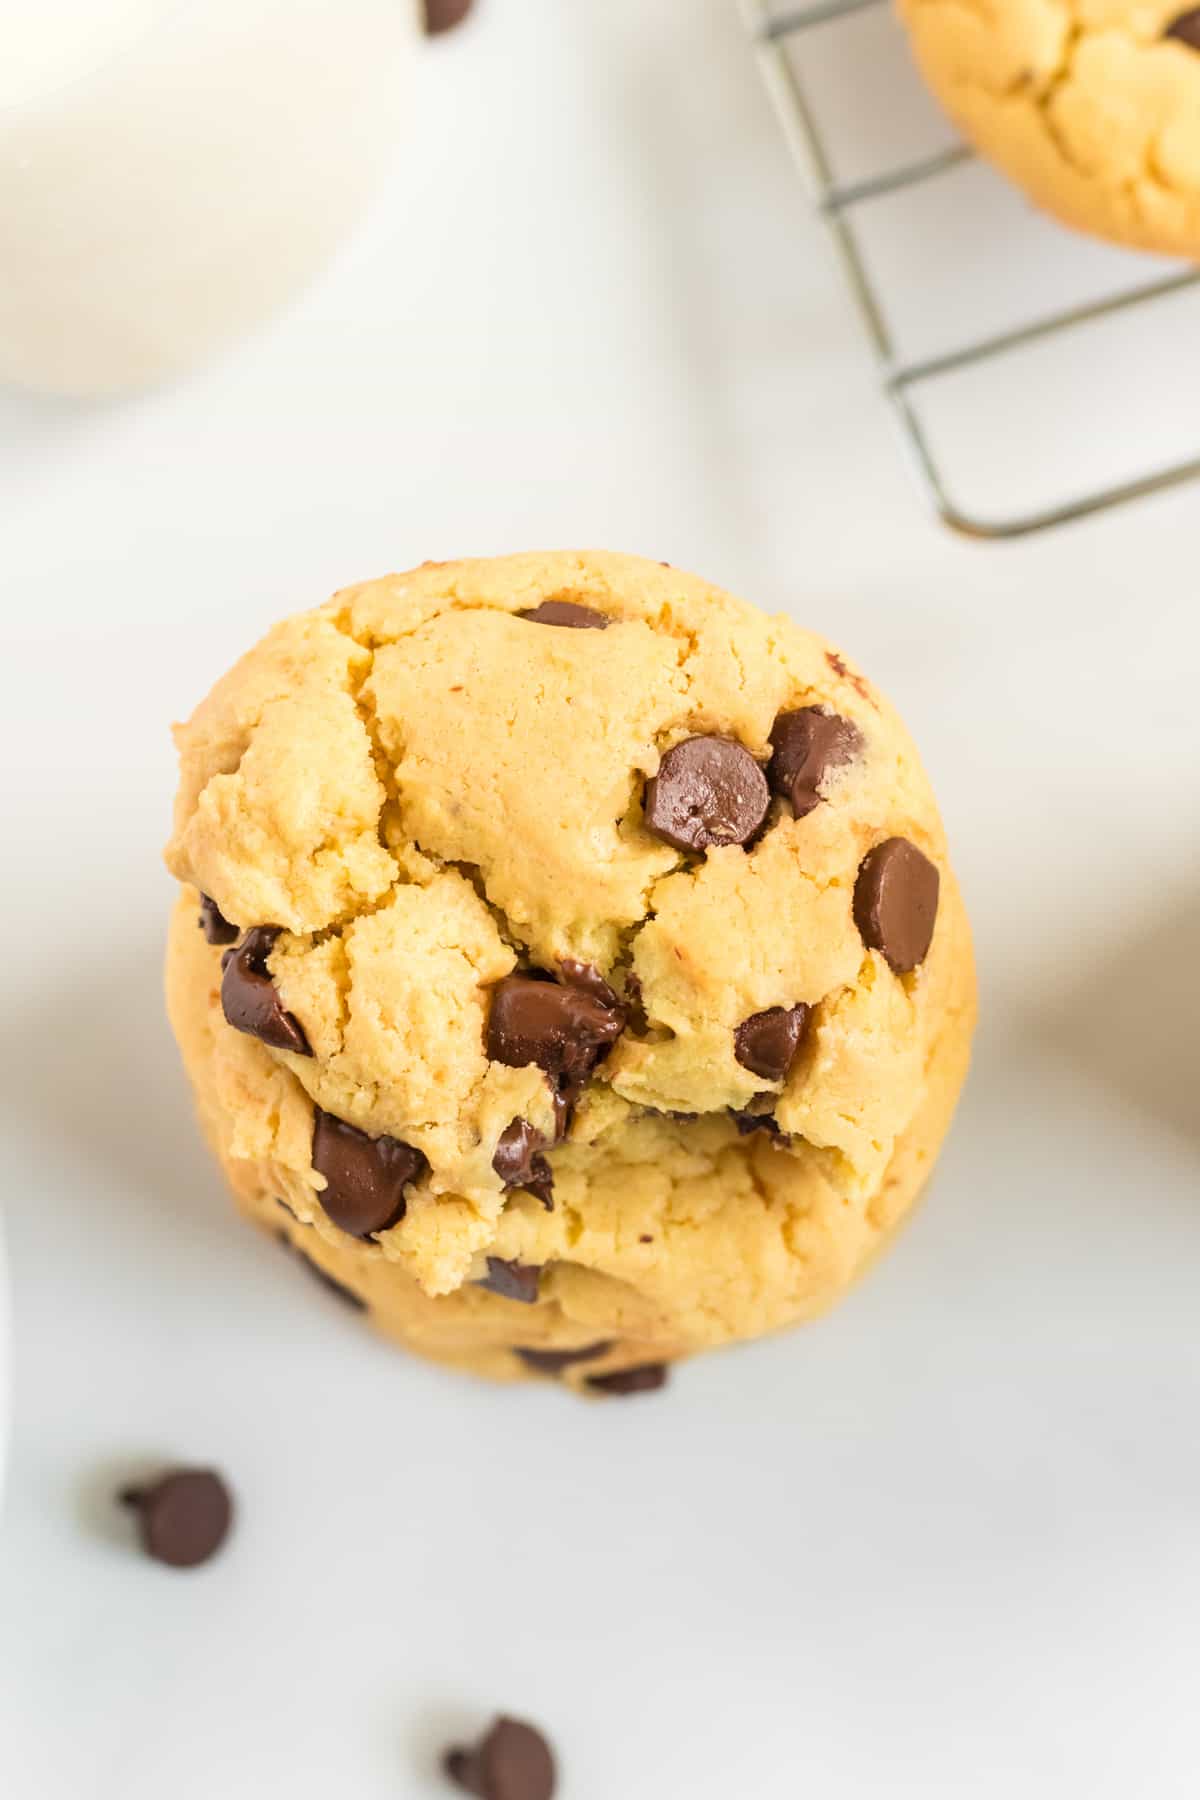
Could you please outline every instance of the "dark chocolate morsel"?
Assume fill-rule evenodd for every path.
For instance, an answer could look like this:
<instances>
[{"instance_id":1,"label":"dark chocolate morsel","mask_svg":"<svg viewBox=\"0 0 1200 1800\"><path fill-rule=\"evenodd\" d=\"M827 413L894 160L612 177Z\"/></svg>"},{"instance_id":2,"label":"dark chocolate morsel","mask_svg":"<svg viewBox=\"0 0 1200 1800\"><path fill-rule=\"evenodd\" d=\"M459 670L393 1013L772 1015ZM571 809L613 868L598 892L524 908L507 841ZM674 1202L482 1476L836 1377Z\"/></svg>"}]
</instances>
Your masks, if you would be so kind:
<instances>
[{"instance_id":1,"label":"dark chocolate morsel","mask_svg":"<svg viewBox=\"0 0 1200 1800\"><path fill-rule=\"evenodd\" d=\"M510 1300L531 1304L537 1302L541 1265L529 1265L488 1256L487 1261L488 1275L476 1284Z\"/></svg>"},{"instance_id":2,"label":"dark chocolate morsel","mask_svg":"<svg viewBox=\"0 0 1200 1800\"><path fill-rule=\"evenodd\" d=\"M541 625L574 629L588 629L605 630L610 623L609 618L596 610L581 604L564 600L550 599L540 603L537 607L523 611L518 615L524 620Z\"/></svg>"},{"instance_id":3,"label":"dark chocolate morsel","mask_svg":"<svg viewBox=\"0 0 1200 1800\"><path fill-rule=\"evenodd\" d=\"M556 1375L566 1368L578 1363L597 1359L614 1348L614 1340L602 1340L572 1349L560 1349L515 1347L515 1354L530 1368L539 1374Z\"/></svg>"},{"instance_id":4,"label":"dark chocolate morsel","mask_svg":"<svg viewBox=\"0 0 1200 1800\"><path fill-rule=\"evenodd\" d=\"M429 35L435 35L446 31L460 24L471 11L473 0L424 0L426 30Z\"/></svg>"},{"instance_id":5,"label":"dark chocolate morsel","mask_svg":"<svg viewBox=\"0 0 1200 1800\"><path fill-rule=\"evenodd\" d=\"M562 980L567 985L589 994L604 1006L614 1010L623 1010L621 1002L613 989L592 964L571 958L562 958L558 964Z\"/></svg>"},{"instance_id":6,"label":"dark chocolate morsel","mask_svg":"<svg viewBox=\"0 0 1200 1800\"><path fill-rule=\"evenodd\" d=\"M169 1472L146 1487L128 1487L118 1494L120 1502L136 1511L143 1548L152 1558L173 1567L191 1568L209 1560L222 1545L231 1524L233 1508L229 1490L219 1473L206 1469L180 1469Z\"/></svg>"},{"instance_id":7,"label":"dark chocolate morsel","mask_svg":"<svg viewBox=\"0 0 1200 1800\"><path fill-rule=\"evenodd\" d=\"M427 1160L419 1150L390 1136L373 1137L319 1108L315 1109L312 1153L313 1167L326 1178L327 1185L316 1197L332 1223L356 1237L363 1238L390 1228L404 1217L406 1204L404 1188L422 1172Z\"/></svg>"},{"instance_id":8,"label":"dark chocolate morsel","mask_svg":"<svg viewBox=\"0 0 1200 1800\"><path fill-rule=\"evenodd\" d=\"M554 1756L544 1736L529 1724L501 1716L476 1746L452 1748L445 1753L443 1766L450 1779L478 1800L552 1800L557 1785Z\"/></svg>"},{"instance_id":9,"label":"dark chocolate morsel","mask_svg":"<svg viewBox=\"0 0 1200 1800\"><path fill-rule=\"evenodd\" d=\"M199 925L210 945L230 945L235 943L239 935L239 928L225 919L213 899L206 894L200 893Z\"/></svg>"},{"instance_id":10,"label":"dark chocolate morsel","mask_svg":"<svg viewBox=\"0 0 1200 1800\"><path fill-rule=\"evenodd\" d=\"M542 1152L545 1140L539 1131L523 1119L514 1119L501 1135L492 1162L493 1169L501 1178L506 1189L521 1188L534 1194L548 1211L553 1210L553 1174L548 1160Z\"/></svg>"},{"instance_id":11,"label":"dark chocolate morsel","mask_svg":"<svg viewBox=\"0 0 1200 1800\"><path fill-rule=\"evenodd\" d=\"M659 1390L666 1384L668 1377L668 1365L661 1363L649 1363L618 1371L586 1378L588 1387L593 1390L613 1395L630 1395Z\"/></svg>"},{"instance_id":12,"label":"dark chocolate morsel","mask_svg":"<svg viewBox=\"0 0 1200 1800\"><path fill-rule=\"evenodd\" d=\"M924 961L932 941L938 907L940 880L938 868L906 838L894 837L875 846L862 860L856 882L853 905L854 918L865 946L881 953L895 973L910 972Z\"/></svg>"},{"instance_id":13,"label":"dark chocolate morsel","mask_svg":"<svg viewBox=\"0 0 1200 1800\"><path fill-rule=\"evenodd\" d=\"M790 1008L774 1007L750 1016L737 1027L735 1033L735 1055L738 1063L766 1081L779 1082L785 1078L802 1040L811 1014L811 1007L799 1002Z\"/></svg>"},{"instance_id":14,"label":"dark chocolate morsel","mask_svg":"<svg viewBox=\"0 0 1200 1800\"><path fill-rule=\"evenodd\" d=\"M739 743L725 737L699 736L682 741L663 755L657 774L646 782L643 806L646 828L674 847L688 852L747 842L760 827L768 809L769 791L764 773L747 750Z\"/></svg>"},{"instance_id":15,"label":"dark chocolate morsel","mask_svg":"<svg viewBox=\"0 0 1200 1800\"><path fill-rule=\"evenodd\" d=\"M490 1059L514 1068L536 1063L557 1083L580 1085L602 1055L622 1032L624 1016L581 989L513 974L501 980L493 990L486 1035L486 1049Z\"/></svg>"},{"instance_id":16,"label":"dark chocolate morsel","mask_svg":"<svg viewBox=\"0 0 1200 1800\"><path fill-rule=\"evenodd\" d=\"M226 952L223 962L221 1000L224 1016L232 1027L256 1038L271 1047L304 1055L313 1054L300 1021L285 1009L267 967L267 960L282 928L274 926L259 926L248 931L236 949Z\"/></svg>"},{"instance_id":17,"label":"dark chocolate morsel","mask_svg":"<svg viewBox=\"0 0 1200 1800\"><path fill-rule=\"evenodd\" d=\"M805 817L821 802L823 781L829 770L852 761L862 748L861 732L851 721L816 706L780 713L771 731L772 756L767 775L772 791L791 802L795 818Z\"/></svg>"},{"instance_id":18,"label":"dark chocolate morsel","mask_svg":"<svg viewBox=\"0 0 1200 1800\"><path fill-rule=\"evenodd\" d=\"M1200 7L1186 10L1174 19L1166 28L1163 34L1165 38L1177 41L1193 50L1200 51Z\"/></svg>"}]
</instances>

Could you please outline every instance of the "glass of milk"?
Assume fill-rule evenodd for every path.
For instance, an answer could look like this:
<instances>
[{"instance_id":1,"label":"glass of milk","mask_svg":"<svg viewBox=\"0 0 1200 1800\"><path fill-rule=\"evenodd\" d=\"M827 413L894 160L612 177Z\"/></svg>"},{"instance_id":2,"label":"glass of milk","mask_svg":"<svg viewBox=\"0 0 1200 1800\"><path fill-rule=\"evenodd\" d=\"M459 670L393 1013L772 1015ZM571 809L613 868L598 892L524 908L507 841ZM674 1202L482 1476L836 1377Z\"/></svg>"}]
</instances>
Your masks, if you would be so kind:
<instances>
[{"instance_id":1,"label":"glass of milk","mask_svg":"<svg viewBox=\"0 0 1200 1800\"><path fill-rule=\"evenodd\" d=\"M394 142L401 108L404 69L418 36L416 0L0 0L0 381L82 396L144 386L196 360L279 305L321 265L359 211Z\"/></svg>"}]
</instances>

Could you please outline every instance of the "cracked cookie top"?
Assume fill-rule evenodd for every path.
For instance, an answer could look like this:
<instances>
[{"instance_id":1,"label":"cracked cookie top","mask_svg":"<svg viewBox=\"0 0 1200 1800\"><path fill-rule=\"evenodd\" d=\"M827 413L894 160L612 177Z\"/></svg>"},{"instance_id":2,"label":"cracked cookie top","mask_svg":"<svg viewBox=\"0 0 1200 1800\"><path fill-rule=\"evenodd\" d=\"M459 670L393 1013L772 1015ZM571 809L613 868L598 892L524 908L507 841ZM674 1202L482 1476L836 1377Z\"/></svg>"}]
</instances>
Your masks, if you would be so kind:
<instances>
[{"instance_id":1,"label":"cracked cookie top","mask_svg":"<svg viewBox=\"0 0 1200 1800\"><path fill-rule=\"evenodd\" d=\"M558 553L431 565L340 592L324 608L283 622L225 676L177 734L182 772L168 866L203 897L199 920L222 996L223 1030L254 1038L312 1102L313 1140L302 1171L325 1228L372 1238L438 1292L460 1280L513 1193L552 1209L556 1157L658 1117L681 1135L702 1119L744 1154L818 1158L849 1195L869 1193L921 1101L924 1070L940 1022L925 968L934 959L944 842L935 804L910 740L889 704L824 641L669 567L621 556Z\"/></svg>"},{"instance_id":2,"label":"cracked cookie top","mask_svg":"<svg viewBox=\"0 0 1200 1800\"><path fill-rule=\"evenodd\" d=\"M987 0L966 6L958 0L898 0L922 73L963 132L1041 205L1075 227L1124 243L1194 257L1200 254L1200 9L1172 0Z\"/></svg>"}]
</instances>

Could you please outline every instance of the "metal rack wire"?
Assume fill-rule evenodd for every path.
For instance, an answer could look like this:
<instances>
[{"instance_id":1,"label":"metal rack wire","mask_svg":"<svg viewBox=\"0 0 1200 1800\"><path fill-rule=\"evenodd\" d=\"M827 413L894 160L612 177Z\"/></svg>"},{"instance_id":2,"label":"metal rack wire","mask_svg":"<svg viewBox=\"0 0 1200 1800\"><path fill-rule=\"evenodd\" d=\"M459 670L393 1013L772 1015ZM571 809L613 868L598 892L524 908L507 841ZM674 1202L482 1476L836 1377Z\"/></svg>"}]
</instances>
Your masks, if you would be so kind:
<instances>
[{"instance_id":1,"label":"metal rack wire","mask_svg":"<svg viewBox=\"0 0 1200 1800\"><path fill-rule=\"evenodd\" d=\"M850 184L838 184L824 134L787 48L788 41L812 29L885 4L889 0L813 0L784 12L774 11L767 0L740 0L742 12L792 151L832 239L874 355L882 389L892 407L916 473L938 517L948 528L977 539L1012 539L1045 530L1200 478L1199 455L1028 513L991 519L975 516L957 503L916 404L916 393L924 384L987 363L991 359L1139 306L1147 306L1200 283L1200 269L1175 273L1107 297L1040 316L1009 330L981 338L944 354L907 362L900 356L887 321L884 301L868 269L853 218L856 207L933 180L971 159L974 153L962 143Z\"/></svg>"}]
</instances>

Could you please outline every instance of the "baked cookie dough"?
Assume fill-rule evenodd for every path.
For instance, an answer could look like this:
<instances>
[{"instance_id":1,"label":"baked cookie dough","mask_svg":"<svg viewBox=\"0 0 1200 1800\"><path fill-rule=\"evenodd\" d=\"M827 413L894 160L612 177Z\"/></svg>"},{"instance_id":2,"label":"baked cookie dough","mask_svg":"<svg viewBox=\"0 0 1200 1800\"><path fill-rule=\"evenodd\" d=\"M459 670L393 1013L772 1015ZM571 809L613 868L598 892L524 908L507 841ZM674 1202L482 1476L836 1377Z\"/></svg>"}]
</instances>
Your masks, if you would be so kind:
<instances>
[{"instance_id":1,"label":"baked cookie dough","mask_svg":"<svg viewBox=\"0 0 1200 1800\"><path fill-rule=\"evenodd\" d=\"M923 74L963 134L1046 210L1083 231L1124 244L1195 259L1200 256L1200 10L1170 0L904 0L897 0Z\"/></svg>"},{"instance_id":2,"label":"baked cookie dough","mask_svg":"<svg viewBox=\"0 0 1200 1800\"><path fill-rule=\"evenodd\" d=\"M278 626L225 676L177 734L182 775L167 863L183 885L169 932L166 996L206 1133L243 1208L407 1348L490 1376L553 1378L602 1393L653 1387L673 1358L803 1321L839 1297L909 1207L931 1168L965 1073L975 1004L970 936L933 797L908 735L886 700L826 642L670 567L620 555L555 553L437 564L362 585Z\"/></svg>"}]
</instances>

